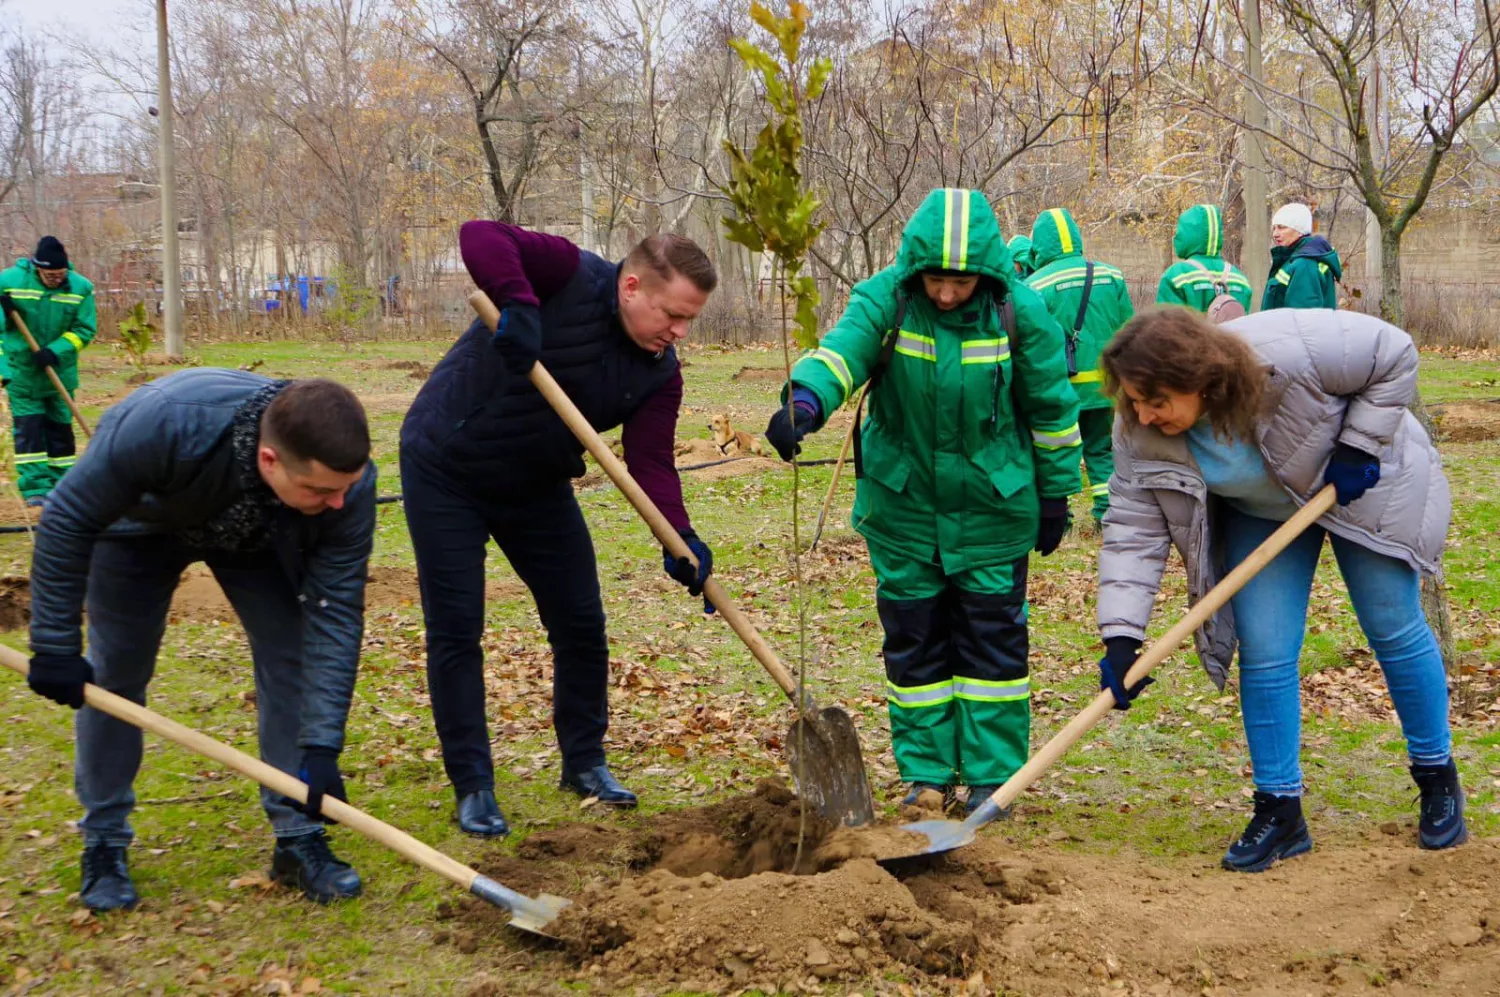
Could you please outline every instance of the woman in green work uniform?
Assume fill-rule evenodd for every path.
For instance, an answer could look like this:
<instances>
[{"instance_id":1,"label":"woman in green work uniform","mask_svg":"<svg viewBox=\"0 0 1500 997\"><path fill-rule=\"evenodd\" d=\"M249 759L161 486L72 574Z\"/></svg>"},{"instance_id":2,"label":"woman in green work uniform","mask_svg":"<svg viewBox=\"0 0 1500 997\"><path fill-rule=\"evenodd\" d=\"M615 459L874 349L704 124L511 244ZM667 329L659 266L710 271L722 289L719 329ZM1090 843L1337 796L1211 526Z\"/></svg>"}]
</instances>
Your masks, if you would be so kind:
<instances>
[{"instance_id":1,"label":"woman in green work uniform","mask_svg":"<svg viewBox=\"0 0 1500 997\"><path fill-rule=\"evenodd\" d=\"M882 626L894 753L912 803L926 789L938 789L951 801L960 785L969 787L969 807L977 806L1024 762L1029 752L1029 696L1026 582L1029 551L1051 554L1068 528L1067 497L1080 491L1078 403L1067 377L1063 333L1043 304L1018 278L991 207L979 191L944 189L931 192L906 226L896 263L858 285L839 324L792 369L789 404L773 417L765 435L787 461L800 449L797 443L869 382L869 413L861 428L853 525L868 541Z\"/></svg>"}]
</instances>

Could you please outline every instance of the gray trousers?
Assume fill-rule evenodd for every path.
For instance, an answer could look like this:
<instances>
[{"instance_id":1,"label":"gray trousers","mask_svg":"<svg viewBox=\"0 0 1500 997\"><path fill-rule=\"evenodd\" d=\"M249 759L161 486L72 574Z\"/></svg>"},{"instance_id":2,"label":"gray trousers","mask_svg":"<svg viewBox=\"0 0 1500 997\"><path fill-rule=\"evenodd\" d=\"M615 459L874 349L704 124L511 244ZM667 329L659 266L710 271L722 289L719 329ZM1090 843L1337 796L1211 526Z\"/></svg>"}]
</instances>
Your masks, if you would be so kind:
<instances>
[{"instance_id":1,"label":"gray trousers","mask_svg":"<svg viewBox=\"0 0 1500 997\"><path fill-rule=\"evenodd\" d=\"M247 632L253 661L261 760L295 776L300 766L302 619L295 589L272 551L245 554L195 550L166 536L144 539L100 541L93 554L87 592L89 657L98 686L144 706L172 597L182 573L192 562L205 561L219 583ZM87 706L76 712L75 789L86 814L79 824L87 842L127 846L134 836L128 818L136 802L132 783L141 764L143 736L140 729ZM290 799L262 787L260 798L277 836L312 834L323 826L295 809Z\"/></svg>"}]
</instances>

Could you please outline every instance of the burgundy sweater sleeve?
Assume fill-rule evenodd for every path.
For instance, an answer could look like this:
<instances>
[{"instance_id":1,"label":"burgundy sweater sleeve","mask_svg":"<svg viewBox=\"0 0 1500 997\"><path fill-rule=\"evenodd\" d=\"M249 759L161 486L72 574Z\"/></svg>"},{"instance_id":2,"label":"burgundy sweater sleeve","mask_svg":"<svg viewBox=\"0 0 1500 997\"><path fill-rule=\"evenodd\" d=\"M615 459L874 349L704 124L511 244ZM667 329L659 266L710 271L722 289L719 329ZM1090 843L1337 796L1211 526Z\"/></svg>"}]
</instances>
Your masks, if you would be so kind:
<instances>
[{"instance_id":1,"label":"burgundy sweater sleeve","mask_svg":"<svg viewBox=\"0 0 1500 997\"><path fill-rule=\"evenodd\" d=\"M459 231L459 245L464 264L475 283L500 309L511 303L537 306L565 286L578 268L580 250L563 237L528 230L506 223L484 220L464 222Z\"/></svg>"},{"instance_id":2,"label":"burgundy sweater sleeve","mask_svg":"<svg viewBox=\"0 0 1500 997\"><path fill-rule=\"evenodd\" d=\"M679 531L691 530L691 525L684 504L680 478L675 466L675 431L684 390L680 367L671 379L649 397L624 425L622 437L627 468L672 526Z\"/></svg>"}]
</instances>

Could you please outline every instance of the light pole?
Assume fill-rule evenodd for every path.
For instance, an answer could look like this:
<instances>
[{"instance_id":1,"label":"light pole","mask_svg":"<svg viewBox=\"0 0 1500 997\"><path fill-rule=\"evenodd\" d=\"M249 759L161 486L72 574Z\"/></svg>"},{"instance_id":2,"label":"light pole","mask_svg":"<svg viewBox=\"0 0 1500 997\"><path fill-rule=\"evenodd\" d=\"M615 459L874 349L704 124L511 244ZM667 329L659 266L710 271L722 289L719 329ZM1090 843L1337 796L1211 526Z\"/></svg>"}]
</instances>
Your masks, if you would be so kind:
<instances>
[{"instance_id":1,"label":"light pole","mask_svg":"<svg viewBox=\"0 0 1500 997\"><path fill-rule=\"evenodd\" d=\"M157 0L158 83L159 125L159 158L162 222L163 315L166 351L169 357L177 358L183 355L183 336L181 324L181 272L177 222L173 100L172 96L166 0Z\"/></svg>"}]
</instances>

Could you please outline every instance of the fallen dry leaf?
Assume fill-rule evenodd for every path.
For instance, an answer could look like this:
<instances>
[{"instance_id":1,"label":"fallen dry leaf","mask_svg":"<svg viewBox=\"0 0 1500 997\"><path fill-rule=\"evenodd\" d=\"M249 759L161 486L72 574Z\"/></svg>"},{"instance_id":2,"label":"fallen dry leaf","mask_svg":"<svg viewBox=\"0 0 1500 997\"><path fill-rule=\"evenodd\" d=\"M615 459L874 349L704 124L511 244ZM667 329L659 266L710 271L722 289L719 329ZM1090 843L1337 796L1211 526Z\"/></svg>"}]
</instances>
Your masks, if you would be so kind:
<instances>
[{"instance_id":1,"label":"fallen dry leaf","mask_svg":"<svg viewBox=\"0 0 1500 997\"><path fill-rule=\"evenodd\" d=\"M245 874L230 881L229 888L236 889L252 888L263 891L268 891L274 888L275 884L266 875L263 871L257 870Z\"/></svg>"},{"instance_id":2,"label":"fallen dry leaf","mask_svg":"<svg viewBox=\"0 0 1500 997\"><path fill-rule=\"evenodd\" d=\"M322 992L322 988L321 981L314 977L305 977L301 982L298 989L298 994L314 994Z\"/></svg>"}]
</instances>

